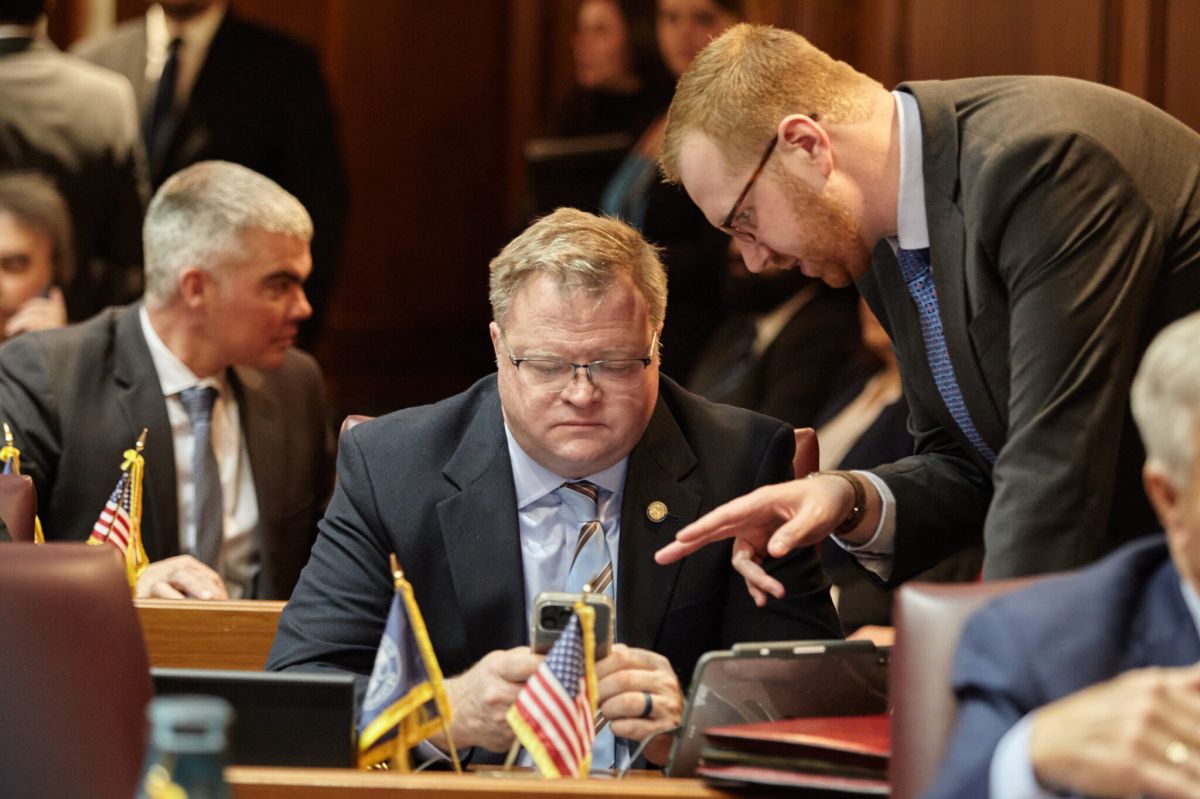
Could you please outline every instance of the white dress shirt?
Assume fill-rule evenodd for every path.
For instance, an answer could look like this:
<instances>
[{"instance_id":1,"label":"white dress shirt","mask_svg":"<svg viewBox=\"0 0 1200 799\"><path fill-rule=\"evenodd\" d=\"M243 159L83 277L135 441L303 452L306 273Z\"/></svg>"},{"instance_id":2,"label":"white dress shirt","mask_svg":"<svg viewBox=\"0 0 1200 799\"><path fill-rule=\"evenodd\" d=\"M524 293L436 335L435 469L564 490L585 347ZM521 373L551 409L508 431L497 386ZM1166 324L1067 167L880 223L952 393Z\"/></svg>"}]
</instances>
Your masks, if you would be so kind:
<instances>
[{"instance_id":1,"label":"white dress shirt","mask_svg":"<svg viewBox=\"0 0 1200 799\"><path fill-rule=\"evenodd\" d=\"M170 424L176 474L180 551L187 553L195 552L197 521L193 475L194 440L191 423L179 393L195 385L213 386L218 392L212 413L211 442L219 469L223 504L224 540L218 569L232 598L247 596L259 569L260 555L256 544L259 510L248 451L241 427L237 400L223 373L199 380L165 344L154 329L144 305L139 311L140 323L162 391ZM156 444L155 431L150 431L146 447L163 446L167 443Z\"/></svg>"},{"instance_id":2,"label":"white dress shirt","mask_svg":"<svg viewBox=\"0 0 1200 799\"><path fill-rule=\"evenodd\" d=\"M167 17L161 5L154 4L146 12L146 62L145 81L147 86L153 86L159 80L166 61L168 47L173 39L182 39L178 57L178 71L176 86L176 107L184 107L206 58L212 40L226 13L226 3L215 3L203 12L181 23Z\"/></svg>"}]
</instances>

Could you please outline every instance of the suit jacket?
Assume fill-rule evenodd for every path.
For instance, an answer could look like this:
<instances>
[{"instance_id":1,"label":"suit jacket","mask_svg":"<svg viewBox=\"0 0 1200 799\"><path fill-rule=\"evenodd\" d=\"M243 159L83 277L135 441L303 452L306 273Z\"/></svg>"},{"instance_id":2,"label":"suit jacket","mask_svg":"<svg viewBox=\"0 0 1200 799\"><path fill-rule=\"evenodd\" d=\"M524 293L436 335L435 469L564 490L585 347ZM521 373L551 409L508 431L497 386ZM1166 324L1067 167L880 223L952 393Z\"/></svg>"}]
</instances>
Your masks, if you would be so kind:
<instances>
[{"instance_id":1,"label":"suit jacket","mask_svg":"<svg viewBox=\"0 0 1200 799\"><path fill-rule=\"evenodd\" d=\"M341 437L338 460L338 486L321 525L321 533L291 601L285 608L267 668L332 668L369 676L393 593L387 555L394 551L413 586L442 669L449 676L466 670L489 652L530 642L514 484L494 374L463 393L435 405L405 410L356 426ZM730 545L709 546L673 566L659 567L652 552L673 539L676 531L714 506L760 485L788 478L793 445L790 427L756 414L705 402L663 377L659 398L646 432L630 454L621 517L617 595L617 637L629 645L658 651L669 659L684 687L700 654L736 641L842 637L814 550L807 547L769 566L788 588L787 598L756 609L729 563ZM666 503L670 514L660 525L649 522L645 509L654 499Z\"/></svg>"},{"instance_id":2,"label":"suit jacket","mask_svg":"<svg viewBox=\"0 0 1200 799\"><path fill-rule=\"evenodd\" d=\"M134 99L126 81L80 59L57 51L52 44L25 38L0 39L0 170L21 169L41 171L55 181L67 204L72 218L77 265L75 279L63 287L70 318L76 321L87 318L112 303L127 303L141 294L142 274L141 227L146 194L144 161Z\"/></svg>"},{"instance_id":3,"label":"suit jacket","mask_svg":"<svg viewBox=\"0 0 1200 799\"><path fill-rule=\"evenodd\" d=\"M933 270L946 342L968 410L982 437L999 456L994 469L966 441L944 405L928 368L919 320L891 249L882 242L859 288L895 342L918 455L877 470L898 498L894 583L982 536L986 551L984 576L995 578L1067 569L1093 561L1137 531L1155 526L1138 477L1144 457L1128 411L1128 392L1134 369L1151 336L1167 323L1200 305L1200 136L1149 104L1108 87L1065 78L1005 77L903 84L920 105L925 190Z\"/></svg>"},{"instance_id":4,"label":"suit jacket","mask_svg":"<svg viewBox=\"0 0 1200 799\"><path fill-rule=\"evenodd\" d=\"M11 425L22 452L22 472L33 476L39 499L39 512L48 540L86 540L116 482L122 453L134 443L143 427L149 429L145 451L142 535L147 554L152 561L179 554L178 505L173 442L164 399L135 305L107 311L80 325L16 337L0 348L0 417ZM274 372L235 366L226 374L239 403L239 414L252 467L260 518L257 542L262 562L253 598L287 598L308 556L331 480L332 443L320 371L310 356L290 350L283 366Z\"/></svg>"},{"instance_id":5,"label":"suit jacket","mask_svg":"<svg viewBox=\"0 0 1200 799\"><path fill-rule=\"evenodd\" d=\"M157 188L170 174L199 161L217 159L240 163L274 180L300 200L313 218L315 231L312 243L314 270L307 287L315 316L305 327L316 331L330 291L340 250L348 200L348 190L332 104L316 56L309 47L283 35L245 21L228 9L217 31L163 157L150 165L151 184ZM75 50L81 57L128 77L143 115L153 102L156 85L145 83L146 25L144 16L119 25L114 31L81 42Z\"/></svg>"},{"instance_id":6,"label":"suit jacket","mask_svg":"<svg viewBox=\"0 0 1200 799\"><path fill-rule=\"evenodd\" d=\"M987 797L990 762L998 741L1025 715L1042 706L1136 668L1189 666L1200 660L1200 640L1181 591L1180 579L1161 535L1133 542L1092 567L1073 574L1054 578L994 601L968 621L955 661L953 683L960 702L959 719L942 770L926 797Z\"/></svg>"}]
</instances>

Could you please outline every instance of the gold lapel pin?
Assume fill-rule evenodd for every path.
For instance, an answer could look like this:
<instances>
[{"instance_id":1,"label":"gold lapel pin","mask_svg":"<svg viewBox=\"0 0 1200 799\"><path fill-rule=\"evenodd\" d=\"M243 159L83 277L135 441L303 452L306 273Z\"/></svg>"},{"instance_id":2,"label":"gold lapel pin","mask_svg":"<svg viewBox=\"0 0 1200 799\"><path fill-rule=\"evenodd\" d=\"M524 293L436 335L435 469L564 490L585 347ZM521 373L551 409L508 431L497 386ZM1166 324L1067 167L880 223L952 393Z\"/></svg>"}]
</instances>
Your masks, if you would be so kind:
<instances>
[{"instance_id":1,"label":"gold lapel pin","mask_svg":"<svg viewBox=\"0 0 1200 799\"><path fill-rule=\"evenodd\" d=\"M653 501L647 506L646 515L651 522L658 523L662 522L668 514L668 508L666 504L660 501Z\"/></svg>"}]
</instances>

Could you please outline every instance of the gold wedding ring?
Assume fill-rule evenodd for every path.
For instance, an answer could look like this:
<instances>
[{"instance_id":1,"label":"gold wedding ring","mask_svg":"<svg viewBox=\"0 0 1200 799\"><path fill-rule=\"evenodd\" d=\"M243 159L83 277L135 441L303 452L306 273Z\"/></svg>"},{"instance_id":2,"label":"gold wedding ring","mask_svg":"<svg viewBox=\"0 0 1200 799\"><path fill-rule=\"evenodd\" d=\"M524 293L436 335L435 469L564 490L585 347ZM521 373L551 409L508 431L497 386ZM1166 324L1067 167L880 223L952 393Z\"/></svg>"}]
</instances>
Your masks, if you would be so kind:
<instances>
[{"instance_id":1,"label":"gold wedding ring","mask_svg":"<svg viewBox=\"0 0 1200 799\"><path fill-rule=\"evenodd\" d=\"M1188 746L1179 739L1173 741L1166 747L1164 755L1168 763L1177 766L1182 766L1189 760L1190 754Z\"/></svg>"}]
</instances>

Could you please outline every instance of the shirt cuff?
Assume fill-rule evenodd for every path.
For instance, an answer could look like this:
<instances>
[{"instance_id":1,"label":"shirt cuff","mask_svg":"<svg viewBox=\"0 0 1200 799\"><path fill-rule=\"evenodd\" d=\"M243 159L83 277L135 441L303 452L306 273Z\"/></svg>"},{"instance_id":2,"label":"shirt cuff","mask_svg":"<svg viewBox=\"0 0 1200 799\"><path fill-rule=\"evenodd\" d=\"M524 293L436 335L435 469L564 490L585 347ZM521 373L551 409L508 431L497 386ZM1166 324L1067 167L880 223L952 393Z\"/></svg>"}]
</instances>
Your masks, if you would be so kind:
<instances>
[{"instance_id":1,"label":"shirt cuff","mask_svg":"<svg viewBox=\"0 0 1200 799\"><path fill-rule=\"evenodd\" d=\"M1046 790L1038 783L1030 760L1029 749L1032 726L1032 714L1028 714L1008 730L997 745L990 763L989 777L990 799L1059 799L1061 795Z\"/></svg>"},{"instance_id":2,"label":"shirt cuff","mask_svg":"<svg viewBox=\"0 0 1200 799\"><path fill-rule=\"evenodd\" d=\"M832 540L857 560L859 564L885 581L891 577L895 538L896 499L890 489L882 479L870 472L855 470L854 474L870 481L880 495L882 504L879 524L870 540L860 545L854 545L844 541L835 535L831 536Z\"/></svg>"}]
</instances>

